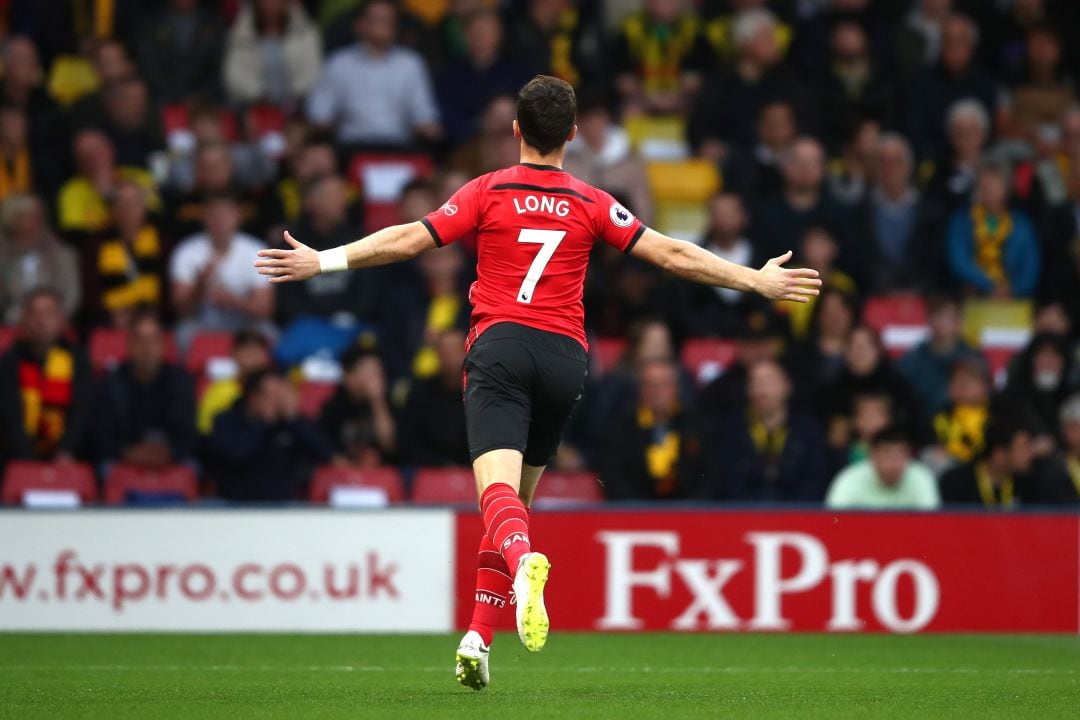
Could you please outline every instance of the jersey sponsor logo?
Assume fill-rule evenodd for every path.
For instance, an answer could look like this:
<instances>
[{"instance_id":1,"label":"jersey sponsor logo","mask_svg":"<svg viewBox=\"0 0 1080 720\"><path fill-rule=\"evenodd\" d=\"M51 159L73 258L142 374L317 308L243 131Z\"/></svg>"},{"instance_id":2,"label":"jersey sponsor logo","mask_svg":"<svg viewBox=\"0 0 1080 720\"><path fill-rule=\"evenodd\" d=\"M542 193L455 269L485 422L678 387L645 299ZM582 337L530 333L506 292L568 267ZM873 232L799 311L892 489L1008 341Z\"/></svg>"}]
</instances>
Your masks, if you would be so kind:
<instances>
[{"instance_id":1,"label":"jersey sponsor logo","mask_svg":"<svg viewBox=\"0 0 1080 720\"><path fill-rule=\"evenodd\" d=\"M448 216L453 216L457 214L458 210L458 206L452 204L448 202L442 205L440 209Z\"/></svg>"},{"instance_id":2,"label":"jersey sponsor logo","mask_svg":"<svg viewBox=\"0 0 1080 720\"><path fill-rule=\"evenodd\" d=\"M617 227L626 228L631 226L634 221L633 215L625 208L620 204L616 202L611 205L609 212L610 219Z\"/></svg>"}]
</instances>

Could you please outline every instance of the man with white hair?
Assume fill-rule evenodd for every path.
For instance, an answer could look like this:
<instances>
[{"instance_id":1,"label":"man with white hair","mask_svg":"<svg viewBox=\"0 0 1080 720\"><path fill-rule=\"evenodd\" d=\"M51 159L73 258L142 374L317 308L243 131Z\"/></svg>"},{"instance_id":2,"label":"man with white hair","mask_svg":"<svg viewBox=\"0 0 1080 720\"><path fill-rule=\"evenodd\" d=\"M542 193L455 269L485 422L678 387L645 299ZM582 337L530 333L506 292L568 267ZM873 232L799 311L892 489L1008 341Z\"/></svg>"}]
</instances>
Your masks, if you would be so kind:
<instances>
[{"instance_id":1,"label":"man with white hair","mask_svg":"<svg viewBox=\"0 0 1080 720\"><path fill-rule=\"evenodd\" d=\"M967 204L974 184L975 174L981 158L987 146L990 132L990 117L978 100L965 98L956 102L948 108L944 125L947 131L948 147L939 159L932 159L936 167L926 190L927 201L932 207L932 211L936 217L944 217Z\"/></svg>"},{"instance_id":2,"label":"man with white hair","mask_svg":"<svg viewBox=\"0 0 1080 720\"><path fill-rule=\"evenodd\" d=\"M910 99L907 124L908 135L912 138L917 155L923 159L935 157L945 149L946 139L944 131L946 114L956 101L963 98L972 98L978 101L986 112L992 117L996 107L997 89L993 77L975 64L975 54L979 39L978 27L965 15L953 14L948 17L942 27L940 63L916 74L908 95Z\"/></svg>"},{"instance_id":3,"label":"man with white hair","mask_svg":"<svg viewBox=\"0 0 1080 720\"><path fill-rule=\"evenodd\" d=\"M781 97L794 103L801 123L808 124L808 103L801 101L806 94L792 74L781 63L783 52L777 40L778 19L769 11L764 9L752 9L740 13L734 22L732 32L737 55L730 67L711 78L699 95L689 122L690 141L702 156L719 161L726 155L726 145L750 147L756 143L756 122L762 106Z\"/></svg>"}]
</instances>

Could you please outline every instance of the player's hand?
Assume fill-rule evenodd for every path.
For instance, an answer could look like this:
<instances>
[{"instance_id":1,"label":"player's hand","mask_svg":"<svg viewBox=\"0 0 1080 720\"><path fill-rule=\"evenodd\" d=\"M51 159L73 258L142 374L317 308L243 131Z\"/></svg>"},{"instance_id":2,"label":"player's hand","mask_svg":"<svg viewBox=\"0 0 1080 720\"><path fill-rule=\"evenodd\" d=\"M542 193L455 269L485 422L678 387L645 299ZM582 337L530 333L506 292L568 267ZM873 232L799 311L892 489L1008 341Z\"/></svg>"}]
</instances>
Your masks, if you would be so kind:
<instances>
[{"instance_id":1,"label":"player's hand","mask_svg":"<svg viewBox=\"0 0 1080 720\"><path fill-rule=\"evenodd\" d=\"M819 294L822 283L818 271L810 268L787 269L782 266L792 258L793 253L789 250L784 255L771 259L758 271L757 292L767 298L773 300L781 300L806 303Z\"/></svg>"},{"instance_id":2,"label":"player's hand","mask_svg":"<svg viewBox=\"0 0 1080 720\"><path fill-rule=\"evenodd\" d=\"M270 276L270 283L276 283L307 280L321 273L318 252L296 240L289 232L284 231L284 240L291 249L280 249L274 248L260 250L254 265L260 274Z\"/></svg>"}]
</instances>

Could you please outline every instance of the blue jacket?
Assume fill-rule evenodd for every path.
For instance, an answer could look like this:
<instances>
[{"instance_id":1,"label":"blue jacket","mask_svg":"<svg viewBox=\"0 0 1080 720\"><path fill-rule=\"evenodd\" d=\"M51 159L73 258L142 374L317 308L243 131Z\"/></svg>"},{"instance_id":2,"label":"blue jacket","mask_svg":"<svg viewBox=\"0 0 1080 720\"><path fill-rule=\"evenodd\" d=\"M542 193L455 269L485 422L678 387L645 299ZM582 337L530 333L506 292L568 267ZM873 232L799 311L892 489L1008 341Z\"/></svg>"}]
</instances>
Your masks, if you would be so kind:
<instances>
[{"instance_id":1,"label":"blue jacket","mask_svg":"<svg viewBox=\"0 0 1080 720\"><path fill-rule=\"evenodd\" d=\"M1013 232L1006 240L1003 252L1004 269L1013 295L1019 298L1030 297L1035 291L1040 272L1040 253L1038 241L1032 222L1024 212L1012 209ZM990 294L994 288L993 282L977 264L975 254L974 227L967 209L954 213L950 220L947 236L947 247L950 271L954 278L960 283L974 287L984 294Z\"/></svg>"}]
</instances>

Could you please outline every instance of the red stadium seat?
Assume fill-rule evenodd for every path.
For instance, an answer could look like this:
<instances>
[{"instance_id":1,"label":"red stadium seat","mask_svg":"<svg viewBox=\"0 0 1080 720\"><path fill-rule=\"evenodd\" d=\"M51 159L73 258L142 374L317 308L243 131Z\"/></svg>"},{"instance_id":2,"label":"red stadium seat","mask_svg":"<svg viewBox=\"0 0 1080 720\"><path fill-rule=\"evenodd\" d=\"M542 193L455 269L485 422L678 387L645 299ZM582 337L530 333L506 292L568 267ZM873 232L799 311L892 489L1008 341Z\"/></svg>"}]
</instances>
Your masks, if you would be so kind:
<instances>
[{"instance_id":1,"label":"red stadium seat","mask_svg":"<svg viewBox=\"0 0 1080 720\"><path fill-rule=\"evenodd\" d=\"M542 477L534 497L534 504L540 507L546 507L570 504L585 503L594 503L603 501L603 493L596 474L587 472L546 472Z\"/></svg>"},{"instance_id":2,"label":"red stadium seat","mask_svg":"<svg viewBox=\"0 0 1080 720\"><path fill-rule=\"evenodd\" d=\"M131 493L149 496L157 495L166 496L178 496L189 502L195 501L198 497L198 480L194 471L189 467L180 465L172 466L159 470L148 470L117 462L111 469L105 482L104 499L107 504L120 505L128 501Z\"/></svg>"},{"instance_id":3,"label":"red stadium seat","mask_svg":"<svg viewBox=\"0 0 1080 720\"><path fill-rule=\"evenodd\" d=\"M206 371L207 363L217 358L229 358L232 352L233 338L232 333L215 331L204 331L195 335L187 354L186 365L189 371L196 376L202 376Z\"/></svg>"},{"instance_id":4,"label":"red stadium seat","mask_svg":"<svg viewBox=\"0 0 1080 720\"><path fill-rule=\"evenodd\" d=\"M355 154L350 162L348 174L349 181L360 189L365 199L365 226L368 233L401 221L396 204L402 188L414 179L425 179L432 176L435 168L431 159L427 154L403 153L361 153Z\"/></svg>"},{"instance_id":5,"label":"red stadium seat","mask_svg":"<svg viewBox=\"0 0 1080 720\"><path fill-rule=\"evenodd\" d=\"M440 504L469 504L475 506L477 501L474 476L470 468L425 468L417 471L413 479L412 500L417 503Z\"/></svg>"},{"instance_id":6,"label":"red stadium seat","mask_svg":"<svg viewBox=\"0 0 1080 720\"><path fill-rule=\"evenodd\" d=\"M177 133L190 131L190 116L189 109L186 105L177 103L164 106L162 109L161 122L166 139ZM227 109L221 108L219 112L219 119L221 130L226 141L231 142L238 140L240 135L235 115Z\"/></svg>"},{"instance_id":7,"label":"red stadium seat","mask_svg":"<svg viewBox=\"0 0 1080 720\"><path fill-rule=\"evenodd\" d=\"M887 352L894 357L900 356L923 340L928 332L927 308L924 299L920 296L908 294L897 294L868 298L863 310L863 322L878 333Z\"/></svg>"},{"instance_id":8,"label":"red stadium seat","mask_svg":"<svg viewBox=\"0 0 1080 720\"><path fill-rule=\"evenodd\" d=\"M323 406L336 391L337 385L332 383L305 381L300 384L298 391L300 410L304 415L312 419L317 418L321 411Z\"/></svg>"},{"instance_id":9,"label":"red stadium seat","mask_svg":"<svg viewBox=\"0 0 1080 720\"><path fill-rule=\"evenodd\" d=\"M37 491L70 492L76 494L83 503L96 502L98 496L97 485L91 467L85 463L61 462L54 463L35 461L11 461L5 470L1 497L4 504L21 504L27 492Z\"/></svg>"},{"instance_id":10,"label":"red stadium seat","mask_svg":"<svg viewBox=\"0 0 1080 720\"><path fill-rule=\"evenodd\" d=\"M628 342L623 338L612 337L608 338L599 338L590 344L590 353L594 360L594 363L598 376L602 376L614 368L626 350Z\"/></svg>"},{"instance_id":11,"label":"red stadium seat","mask_svg":"<svg viewBox=\"0 0 1080 720\"><path fill-rule=\"evenodd\" d=\"M279 134L284 131L286 123L286 115L279 107L268 104L259 104L251 107L246 111L245 118L249 133L256 138L261 138L275 133Z\"/></svg>"},{"instance_id":12,"label":"red stadium seat","mask_svg":"<svg viewBox=\"0 0 1080 720\"><path fill-rule=\"evenodd\" d=\"M6 352L14 342L17 334L16 328L9 326L0 326L0 354Z\"/></svg>"},{"instance_id":13,"label":"red stadium seat","mask_svg":"<svg viewBox=\"0 0 1080 720\"><path fill-rule=\"evenodd\" d=\"M115 328L97 328L92 331L89 338L88 348L91 364L96 373L106 372L127 359L128 355L126 331ZM176 360L177 354L174 336L170 333L165 335L165 359L171 362Z\"/></svg>"},{"instance_id":14,"label":"red stadium seat","mask_svg":"<svg viewBox=\"0 0 1080 720\"><path fill-rule=\"evenodd\" d=\"M984 347L981 351L989 370L991 379L998 388L1003 387L1007 378L1007 372L1012 359L1020 352L1018 348L1006 346L994 346L992 347Z\"/></svg>"},{"instance_id":15,"label":"red stadium seat","mask_svg":"<svg viewBox=\"0 0 1080 720\"><path fill-rule=\"evenodd\" d=\"M352 487L373 488L384 491L388 503L399 503L405 500L404 488L400 472L394 468L359 468L328 465L318 468L313 476L310 497L311 502L324 503L328 502L333 488L344 486Z\"/></svg>"},{"instance_id":16,"label":"red stadium seat","mask_svg":"<svg viewBox=\"0 0 1080 720\"><path fill-rule=\"evenodd\" d=\"M720 375L735 361L737 353L737 346L734 341L718 339L690 339L685 342L682 349L681 358L682 364L690 371L696 382L700 385L705 385Z\"/></svg>"}]
</instances>

